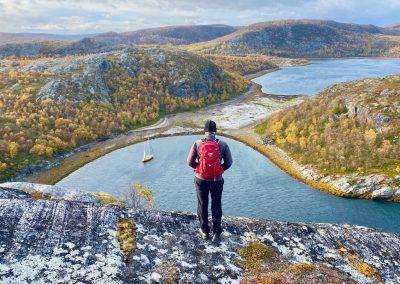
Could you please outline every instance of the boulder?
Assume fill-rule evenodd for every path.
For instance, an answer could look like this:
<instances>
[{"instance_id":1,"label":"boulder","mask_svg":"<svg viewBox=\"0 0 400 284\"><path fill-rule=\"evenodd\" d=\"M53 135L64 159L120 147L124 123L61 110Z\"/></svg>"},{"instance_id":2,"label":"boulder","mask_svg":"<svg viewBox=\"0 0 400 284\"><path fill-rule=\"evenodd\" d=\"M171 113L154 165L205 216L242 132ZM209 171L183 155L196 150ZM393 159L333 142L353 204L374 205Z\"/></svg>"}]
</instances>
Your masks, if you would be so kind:
<instances>
[{"instance_id":1,"label":"boulder","mask_svg":"<svg viewBox=\"0 0 400 284\"><path fill-rule=\"evenodd\" d=\"M381 188L372 192L372 199L387 199L393 196L395 192L391 187L386 186L386 187Z\"/></svg>"}]
</instances>

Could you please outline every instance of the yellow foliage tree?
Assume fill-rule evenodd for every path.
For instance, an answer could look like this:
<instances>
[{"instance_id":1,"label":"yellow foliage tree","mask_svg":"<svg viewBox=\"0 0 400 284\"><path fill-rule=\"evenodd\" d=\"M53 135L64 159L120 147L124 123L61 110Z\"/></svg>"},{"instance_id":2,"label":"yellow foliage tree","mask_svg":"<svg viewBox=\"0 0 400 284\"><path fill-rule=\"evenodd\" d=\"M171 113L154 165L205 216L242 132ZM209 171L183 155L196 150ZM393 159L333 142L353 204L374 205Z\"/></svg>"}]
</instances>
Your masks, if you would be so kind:
<instances>
[{"instance_id":1,"label":"yellow foliage tree","mask_svg":"<svg viewBox=\"0 0 400 284\"><path fill-rule=\"evenodd\" d=\"M366 140L372 144L374 144L376 141L377 135L378 135L376 131L373 129L371 128L365 132L365 136Z\"/></svg>"},{"instance_id":2,"label":"yellow foliage tree","mask_svg":"<svg viewBox=\"0 0 400 284\"><path fill-rule=\"evenodd\" d=\"M11 158L15 158L18 154L20 145L16 142L11 142L9 146L9 153Z\"/></svg>"},{"instance_id":3,"label":"yellow foliage tree","mask_svg":"<svg viewBox=\"0 0 400 284\"><path fill-rule=\"evenodd\" d=\"M0 172L2 172L6 170L7 166L7 164L2 162L0 162Z\"/></svg>"}]
</instances>

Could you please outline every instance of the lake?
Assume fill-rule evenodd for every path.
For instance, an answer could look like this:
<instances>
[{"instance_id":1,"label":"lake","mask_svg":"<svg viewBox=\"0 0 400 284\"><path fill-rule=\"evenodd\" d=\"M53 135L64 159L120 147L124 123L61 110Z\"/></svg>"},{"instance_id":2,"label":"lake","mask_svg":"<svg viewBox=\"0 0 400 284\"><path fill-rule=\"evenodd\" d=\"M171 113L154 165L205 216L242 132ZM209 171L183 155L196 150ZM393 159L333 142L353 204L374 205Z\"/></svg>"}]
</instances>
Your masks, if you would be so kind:
<instances>
[{"instance_id":1,"label":"lake","mask_svg":"<svg viewBox=\"0 0 400 284\"><path fill-rule=\"evenodd\" d=\"M286 67L274 72L268 73L252 80L261 85L263 92L269 94L292 95L302 94L311 96L316 94L330 85L335 83L359 79L366 77L381 77L392 74L400 73L400 60L396 59L376 59L357 58L353 59L311 60L311 64L302 66L292 67Z\"/></svg>"},{"instance_id":2,"label":"lake","mask_svg":"<svg viewBox=\"0 0 400 284\"><path fill-rule=\"evenodd\" d=\"M387 231L400 232L400 204L367 200L342 198L318 191L294 179L281 170L263 155L249 147L232 139L221 138L229 143L233 155L234 163L231 169L224 174L225 182L223 197L223 211L225 215L241 216L275 220L355 224L383 229ZM154 193L157 209L170 210L196 211L196 198L193 181L194 173L186 164L186 157L193 142L202 136L178 136L151 140L151 145L155 152L155 158L151 161L144 164L140 162L143 154L144 143L136 144L117 150L89 163L63 179L56 185L71 189L81 189L89 192L102 191L118 196L128 189L131 184L138 182L151 187Z\"/></svg>"}]
</instances>

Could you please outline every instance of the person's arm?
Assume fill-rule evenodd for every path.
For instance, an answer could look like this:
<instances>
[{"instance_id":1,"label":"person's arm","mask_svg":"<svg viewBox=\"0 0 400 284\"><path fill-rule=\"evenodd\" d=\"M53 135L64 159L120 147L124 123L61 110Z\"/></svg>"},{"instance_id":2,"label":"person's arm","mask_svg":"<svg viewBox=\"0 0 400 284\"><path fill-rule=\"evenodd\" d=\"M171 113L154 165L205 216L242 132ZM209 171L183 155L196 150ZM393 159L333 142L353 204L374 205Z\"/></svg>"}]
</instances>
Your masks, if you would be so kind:
<instances>
[{"instance_id":1,"label":"person's arm","mask_svg":"<svg viewBox=\"0 0 400 284\"><path fill-rule=\"evenodd\" d=\"M223 154L223 161L224 161L221 166L224 170L225 171L230 168L233 162L232 157L228 144L226 144L226 146L225 150Z\"/></svg>"},{"instance_id":2,"label":"person's arm","mask_svg":"<svg viewBox=\"0 0 400 284\"><path fill-rule=\"evenodd\" d=\"M196 141L191 148L188 155L187 160L187 164L191 167L195 169L197 167L198 163L196 160L198 156L197 153L197 148Z\"/></svg>"}]
</instances>

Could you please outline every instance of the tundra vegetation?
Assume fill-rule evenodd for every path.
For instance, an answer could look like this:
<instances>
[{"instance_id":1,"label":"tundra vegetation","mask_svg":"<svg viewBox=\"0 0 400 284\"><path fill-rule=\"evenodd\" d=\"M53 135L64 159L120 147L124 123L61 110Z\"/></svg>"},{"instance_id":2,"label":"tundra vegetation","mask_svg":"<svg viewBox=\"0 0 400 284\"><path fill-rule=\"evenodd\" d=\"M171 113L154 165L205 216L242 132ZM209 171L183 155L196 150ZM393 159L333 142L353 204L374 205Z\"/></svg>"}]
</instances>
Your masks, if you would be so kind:
<instances>
[{"instance_id":1,"label":"tundra vegetation","mask_svg":"<svg viewBox=\"0 0 400 284\"><path fill-rule=\"evenodd\" d=\"M222 101L242 92L247 88L249 81L238 75L225 72L218 66L204 58L187 52L153 48L145 49L137 48L132 51L83 56L69 56L62 58L31 58L7 60L2 61L0 67L0 180L7 180L31 165L38 164L85 144L154 122L166 114L198 108L214 102Z\"/></svg>"},{"instance_id":2,"label":"tundra vegetation","mask_svg":"<svg viewBox=\"0 0 400 284\"><path fill-rule=\"evenodd\" d=\"M322 92L314 98L307 99L299 105L291 107L284 111L275 114L256 127L256 131L268 141L277 145L302 164L311 165L323 174L343 174L355 172L365 175L373 173L382 173L392 177L400 174L400 121L399 117L400 109L400 75L395 75L384 78L366 79L333 85Z\"/></svg>"}]
</instances>

